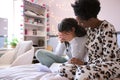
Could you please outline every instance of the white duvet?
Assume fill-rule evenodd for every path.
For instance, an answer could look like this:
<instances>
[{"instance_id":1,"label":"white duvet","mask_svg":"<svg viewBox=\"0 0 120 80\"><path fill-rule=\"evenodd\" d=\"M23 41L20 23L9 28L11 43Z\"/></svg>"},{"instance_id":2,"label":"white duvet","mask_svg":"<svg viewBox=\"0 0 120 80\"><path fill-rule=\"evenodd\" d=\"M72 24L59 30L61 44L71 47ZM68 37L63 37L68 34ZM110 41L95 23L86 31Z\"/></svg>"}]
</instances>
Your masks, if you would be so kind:
<instances>
[{"instance_id":1,"label":"white duvet","mask_svg":"<svg viewBox=\"0 0 120 80\"><path fill-rule=\"evenodd\" d=\"M50 68L50 69L45 66L44 66L39 63L40 64L36 64L24 65L18 66L5 69L0 70L0 80L68 80L66 78L62 77L61 77L58 75L57 75L56 71L55 71L57 67L54 65Z\"/></svg>"}]
</instances>

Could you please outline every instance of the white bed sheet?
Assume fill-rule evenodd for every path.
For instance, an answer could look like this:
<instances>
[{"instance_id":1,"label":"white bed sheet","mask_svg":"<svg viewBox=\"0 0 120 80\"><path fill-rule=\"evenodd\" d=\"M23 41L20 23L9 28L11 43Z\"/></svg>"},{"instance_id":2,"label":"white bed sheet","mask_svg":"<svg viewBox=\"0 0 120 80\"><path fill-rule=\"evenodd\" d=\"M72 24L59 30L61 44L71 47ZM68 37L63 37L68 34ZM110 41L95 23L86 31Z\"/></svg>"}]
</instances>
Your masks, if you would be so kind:
<instances>
[{"instance_id":1,"label":"white bed sheet","mask_svg":"<svg viewBox=\"0 0 120 80\"><path fill-rule=\"evenodd\" d=\"M44 66L39 63L37 64L23 65L9 68L0 70L0 80L68 80L66 78L62 77L59 76L59 74L58 76L56 72L50 72L52 71L48 68ZM57 68L54 64L51 69L53 69Z\"/></svg>"}]
</instances>

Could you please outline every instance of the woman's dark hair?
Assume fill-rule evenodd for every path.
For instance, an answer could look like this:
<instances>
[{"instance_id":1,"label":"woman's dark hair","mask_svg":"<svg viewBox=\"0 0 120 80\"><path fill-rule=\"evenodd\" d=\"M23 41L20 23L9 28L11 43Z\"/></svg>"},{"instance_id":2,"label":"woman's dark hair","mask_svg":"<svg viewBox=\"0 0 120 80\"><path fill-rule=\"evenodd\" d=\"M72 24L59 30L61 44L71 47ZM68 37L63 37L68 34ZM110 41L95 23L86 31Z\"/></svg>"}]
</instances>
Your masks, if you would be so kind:
<instances>
[{"instance_id":1,"label":"woman's dark hair","mask_svg":"<svg viewBox=\"0 0 120 80\"><path fill-rule=\"evenodd\" d=\"M100 4L99 0L76 0L74 4L72 4L72 6L74 10L75 15L79 17L84 20L87 20L93 17L96 18L97 18L97 16L100 10Z\"/></svg>"},{"instance_id":2,"label":"woman's dark hair","mask_svg":"<svg viewBox=\"0 0 120 80\"><path fill-rule=\"evenodd\" d=\"M75 32L76 36L81 37L85 35L86 35L86 31L85 28L82 27L78 25L78 21L77 23L76 19L72 18L66 18L62 20L61 23L58 24L58 31L61 32L66 31L67 32L72 31L73 28L75 28Z\"/></svg>"}]
</instances>

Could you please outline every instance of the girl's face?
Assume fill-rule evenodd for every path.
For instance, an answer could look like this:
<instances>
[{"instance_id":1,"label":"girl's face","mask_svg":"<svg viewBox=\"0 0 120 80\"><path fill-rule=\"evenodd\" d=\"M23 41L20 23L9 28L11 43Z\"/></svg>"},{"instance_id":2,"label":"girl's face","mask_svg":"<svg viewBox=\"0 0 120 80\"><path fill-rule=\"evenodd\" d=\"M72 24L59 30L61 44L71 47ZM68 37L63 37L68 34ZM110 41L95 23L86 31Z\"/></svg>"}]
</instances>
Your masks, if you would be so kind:
<instances>
[{"instance_id":1,"label":"girl's face","mask_svg":"<svg viewBox=\"0 0 120 80\"><path fill-rule=\"evenodd\" d=\"M75 34L74 30L70 31L65 32L67 31L59 32L58 31L58 36L61 42L62 40L63 42L66 41L68 41L72 40L75 35Z\"/></svg>"}]
</instances>

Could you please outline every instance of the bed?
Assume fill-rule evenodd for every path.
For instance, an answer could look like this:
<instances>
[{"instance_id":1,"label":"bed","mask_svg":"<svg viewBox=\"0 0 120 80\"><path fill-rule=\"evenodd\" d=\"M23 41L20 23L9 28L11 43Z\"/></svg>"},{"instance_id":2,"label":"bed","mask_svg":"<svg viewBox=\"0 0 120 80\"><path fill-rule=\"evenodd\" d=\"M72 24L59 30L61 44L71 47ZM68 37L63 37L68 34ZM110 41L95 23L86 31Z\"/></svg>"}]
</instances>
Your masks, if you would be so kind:
<instances>
[{"instance_id":1,"label":"bed","mask_svg":"<svg viewBox=\"0 0 120 80\"><path fill-rule=\"evenodd\" d=\"M59 77L61 76L57 75L56 70L58 67L59 66L54 65L49 68L45 67L47 66L42 65L39 63L36 64L24 65L12 67L11 68L1 69L0 72L0 80L69 80L63 77Z\"/></svg>"},{"instance_id":2,"label":"bed","mask_svg":"<svg viewBox=\"0 0 120 80\"><path fill-rule=\"evenodd\" d=\"M39 63L35 64L33 64L25 65L17 66L5 69L1 69L0 72L0 80L69 80L63 77L59 77L61 76L57 75L57 70L60 64L54 63L56 64L53 64L50 68L46 68L48 67L42 65ZM117 36L118 40L119 48L120 46L120 37L119 35ZM117 79L113 79L116 80L120 80L119 78L115 78ZM118 34L120 34L119 32Z\"/></svg>"},{"instance_id":3,"label":"bed","mask_svg":"<svg viewBox=\"0 0 120 80\"><path fill-rule=\"evenodd\" d=\"M36 64L24 65L12 67L11 68L1 69L0 72L0 80L69 80L67 78L59 76L57 73L57 70L60 64L58 63L53 64L50 68L46 68L48 67L42 65L39 63ZM114 80L120 80L119 78L115 78Z\"/></svg>"}]
</instances>

